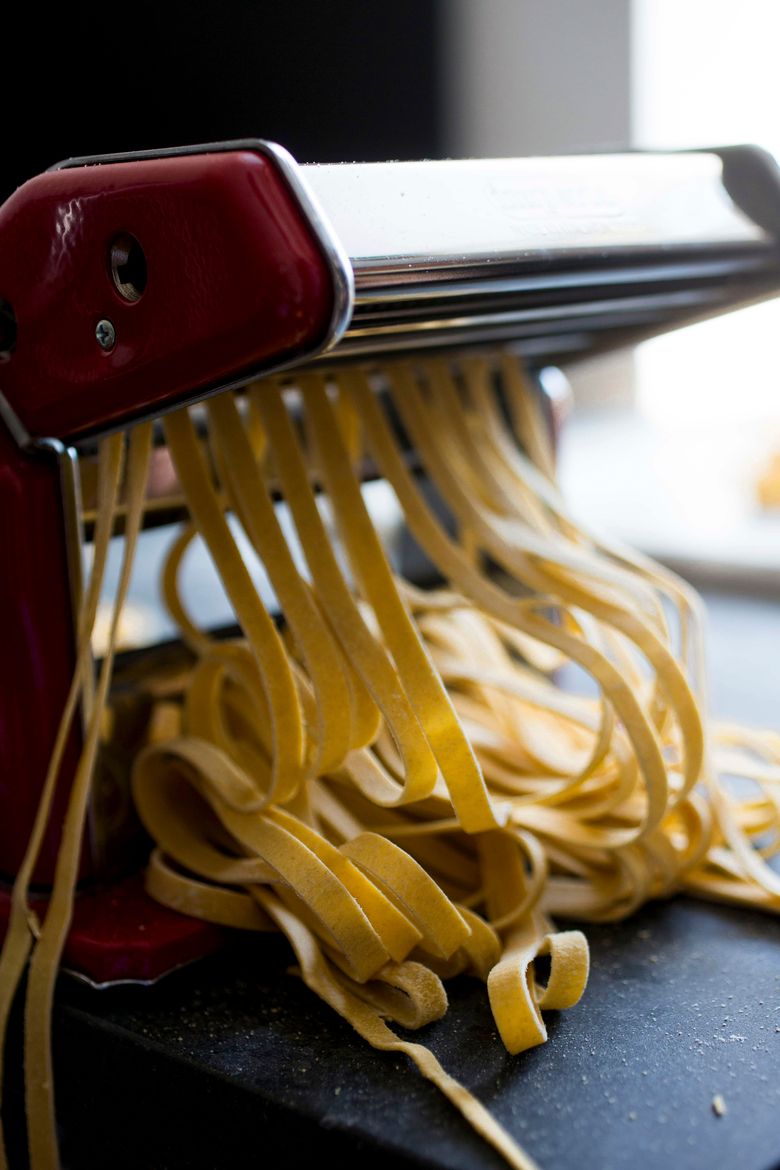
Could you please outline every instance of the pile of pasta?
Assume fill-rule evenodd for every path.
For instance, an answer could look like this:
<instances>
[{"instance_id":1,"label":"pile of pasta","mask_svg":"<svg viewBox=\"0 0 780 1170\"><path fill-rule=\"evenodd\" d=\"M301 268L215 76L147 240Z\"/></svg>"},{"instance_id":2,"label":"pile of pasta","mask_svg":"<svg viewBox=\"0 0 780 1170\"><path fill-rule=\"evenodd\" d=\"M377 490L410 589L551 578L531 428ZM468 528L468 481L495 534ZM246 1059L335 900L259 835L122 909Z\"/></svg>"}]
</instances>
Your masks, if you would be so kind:
<instances>
[{"instance_id":1,"label":"pile of pasta","mask_svg":"<svg viewBox=\"0 0 780 1170\"><path fill-rule=\"evenodd\" d=\"M134 803L155 845L146 877L150 895L174 909L235 928L285 933L305 983L376 1048L406 1053L514 1168L534 1163L473 1096L446 1073L429 1050L392 1029L417 1029L446 1014L446 979L466 972L484 981L500 1039L513 1054L545 1041L545 1012L575 1006L586 986L589 958L585 935L553 920L600 922L623 918L648 900L678 891L774 911L780 908L780 878L771 865L780 826L780 735L707 724L701 604L688 585L655 564L582 530L569 515L556 487L548 426L522 366L510 352L440 356L271 379L209 401L205 430L185 409L162 420L190 516L170 551L161 592L196 660L182 687L160 700L133 769ZM25 1071L32 1170L57 1166L50 1036L53 988L73 905L85 815L102 734L118 628L143 512L152 429L145 425L101 442L94 562L79 621L78 664L25 863L15 885L10 931L0 961L0 1035L26 967ZM80 704L87 711L84 749L72 787L51 903L41 923L28 906L28 886L56 787L68 728ZM402 577L382 544L360 489L368 468L394 491L409 532L442 583L424 592ZM180 589L188 547L196 537L206 544L234 610L241 637L216 640L187 613ZM97 683L91 675L90 638L121 493L126 501L124 561ZM237 524L266 570L279 611L268 612L239 547ZM285 536L276 504L282 498L295 528L297 551Z\"/></svg>"}]
</instances>

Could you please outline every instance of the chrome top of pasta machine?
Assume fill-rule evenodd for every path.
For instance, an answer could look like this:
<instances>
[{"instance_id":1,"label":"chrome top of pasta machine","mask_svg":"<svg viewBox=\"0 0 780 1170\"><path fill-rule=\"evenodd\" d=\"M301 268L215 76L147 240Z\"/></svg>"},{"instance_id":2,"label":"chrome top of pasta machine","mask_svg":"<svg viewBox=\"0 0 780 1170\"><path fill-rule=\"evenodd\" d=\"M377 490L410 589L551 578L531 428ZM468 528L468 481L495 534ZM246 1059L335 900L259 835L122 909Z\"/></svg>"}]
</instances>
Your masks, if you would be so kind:
<instances>
[{"instance_id":1,"label":"chrome top of pasta machine","mask_svg":"<svg viewBox=\"0 0 780 1170\"><path fill-rule=\"evenodd\" d=\"M620 344L776 292L780 286L780 185L775 161L755 147L740 147L717 151L623 154L549 158L307 166L302 169L350 259L355 279L355 304L350 323L333 356L364 355L438 345L511 339L537 364Z\"/></svg>"},{"instance_id":2,"label":"chrome top of pasta machine","mask_svg":"<svg viewBox=\"0 0 780 1170\"><path fill-rule=\"evenodd\" d=\"M7 307L15 304L4 277L29 270L27 302L38 316L19 322L19 344L0 380L4 417L16 434L79 441L284 367L454 345L511 342L535 365L549 364L635 340L775 294L780 288L780 185L775 161L757 148L517 159L300 166L275 145L249 140L142 154L71 160L22 188L0 211L7 236L19 239L19 224L49 202L35 229L39 238L54 235L57 249L0 260L0 293ZM24 353L38 327L40 291L58 283L61 291L46 312L63 317L42 363L27 368ZM148 289L138 296L122 277L125 220L139 222L130 238L148 259ZM91 297L70 298L68 281L81 280L92 263ZM165 324L154 298L186 324L181 336ZM190 197L195 186L212 200L205 211ZM103 258L113 230L121 233L113 242L110 262ZM298 232L298 255L288 242Z\"/></svg>"}]
</instances>

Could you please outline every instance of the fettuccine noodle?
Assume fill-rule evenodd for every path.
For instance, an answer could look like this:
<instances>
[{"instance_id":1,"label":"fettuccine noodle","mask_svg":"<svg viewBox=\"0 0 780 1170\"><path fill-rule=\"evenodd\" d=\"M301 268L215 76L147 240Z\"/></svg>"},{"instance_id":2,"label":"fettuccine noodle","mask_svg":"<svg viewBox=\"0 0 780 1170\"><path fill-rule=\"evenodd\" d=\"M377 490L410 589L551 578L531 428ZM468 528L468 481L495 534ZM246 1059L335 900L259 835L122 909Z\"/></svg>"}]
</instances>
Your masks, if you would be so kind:
<instances>
[{"instance_id":1,"label":"fettuccine noodle","mask_svg":"<svg viewBox=\"0 0 780 1170\"><path fill-rule=\"evenodd\" d=\"M780 878L769 864L780 840L780 736L708 724L701 604L689 586L668 571L580 529L555 487L549 434L521 365L507 354L431 358L267 381L209 402L206 441L184 409L162 424L191 517L170 550L161 592L196 660L183 688L161 699L134 766L134 803L155 845L146 878L150 895L176 910L227 926L286 934L304 982L376 1048L404 1052L514 1168L534 1164L474 1097L447 1074L427 1048L398 1037L391 1026L418 1029L447 1013L446 979L466 972L484 981L498 1033L513 1054L546 1041L545 1012L573 1008L585 990L590 956L583 932L557 929L553 919L609 922L676 890L777 912ZM112 436L100 446L101 497L92 579L82 608L77 671L25 863L15 886L11 926L0 963L0 1042L28 959L25 1069L32 1169L51 1170L57 1163L49 1037L52 989L72 910L82 830L121 612L142 510L150 431L139 427L128 438L125 563L66 822L51 904L41 925L26 904L29 882L48 817L67 731L85 689L89 643L122 474L124 440ZM360 491L367 465L385 479L441 585L426 592L412 585L390 561ZM236 616L241 636L217 641L189 615L180 596L187 549L196 536L208 547ZM268 613L240 551L228 514L232 513L266 571L278 603L278 618ZM274 506L280 495L288 507L304 563L292 554ZM325 504L339 539L335 548L324 513Z\"/></svg>"}]
</instances>

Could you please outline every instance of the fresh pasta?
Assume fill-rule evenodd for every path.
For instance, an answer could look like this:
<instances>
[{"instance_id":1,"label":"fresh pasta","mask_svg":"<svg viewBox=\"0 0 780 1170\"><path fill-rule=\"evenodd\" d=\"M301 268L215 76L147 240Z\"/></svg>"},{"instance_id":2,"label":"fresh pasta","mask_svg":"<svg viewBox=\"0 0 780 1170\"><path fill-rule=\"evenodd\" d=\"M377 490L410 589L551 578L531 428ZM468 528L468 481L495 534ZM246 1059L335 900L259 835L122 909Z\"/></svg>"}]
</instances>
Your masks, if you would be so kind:
<instances>
[{"instance_id":1,"label":"fresh pasta","mask_svg":"<svg viewBox=\"0 0 780 1170\"><path fill-rule=\"evenodd\" d=\"M160 698L134 765L132 794L154 846L146 876L149 894L171 908L232 928L285 933L305 983L376 1048L405 1053L512 1167L530 1168L533 1162L469 1092L450 1077L426 1047L402 1038L392 1028L417 1029L447 1013L446 979L464 972L484 981L499 1036L512 1054L546 1041L545 1012L574 1008L586 988L590 954L582 931L556 928L556 918L587 923L623 918L647 900L679 891L768 910L780 909L780 878L769 863L780 841L780 735L712 725L708 720L701 603L684 581L640 556L588 533L575 523L555 487L549 434L522 365L509 353L440 355L270 379L208 402L205 438L184 409L162 421L189 515L168 556L160 591L196 661L181 686ZM151 431L147 426L102 441L94 564L79 619L77 668L28 852L14 889L12 921L0 961L0 1042L26 966L25 1069L31 1167L52 1170L57 1160L49 1037L53 986L71 915L83 824L106 705L116 638L142 513ZM88 703L84 749L72 789L51 902L40 924L26 903L29 883L56 786L65 737L79 703ZM404 578L389 557L360 490L367 467L385 479L439 584L425 591ZM241 629L234 638L216 639L188 613L180 595L187 549L195 537L205 542ZM89 645L123 474L126 484L125 557L97 687L89 680ZM274 587L278 615L264 606L227 518L234 516ZM274 507L280 496L288 509L304 563L293 556ZM324 515L325 507L339 538L335 547Z\"/></svg>"}]
</instances>

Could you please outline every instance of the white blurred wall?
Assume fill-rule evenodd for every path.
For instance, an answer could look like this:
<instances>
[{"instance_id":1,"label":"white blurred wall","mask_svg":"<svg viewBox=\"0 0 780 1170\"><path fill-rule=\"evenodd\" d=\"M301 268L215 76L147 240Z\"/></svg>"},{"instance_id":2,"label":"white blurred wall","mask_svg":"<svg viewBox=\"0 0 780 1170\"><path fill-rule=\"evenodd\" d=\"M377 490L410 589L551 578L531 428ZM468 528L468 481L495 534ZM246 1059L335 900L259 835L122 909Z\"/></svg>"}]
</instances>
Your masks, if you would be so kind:
<instances>
[{"instance_id":1,"label":"white blurred wall","mask_svg":"<svg viewBox=\"0 0 780 1170\"><path fill-rule=\"evenodd\" d=\"M447 72L448 152L455 157L524 156L626 148L630 144L632 123L631 102L631 0L447 0ZM613 404L630 400L634 391L632 354L623 351L574 366L568 372L576 400L581 404Z\"/></svg>"},{"instance_id":2,"label":"white blurred wall","mask_svg":"<svg viewBox=\"0 0 780 1170\"><path fill-rule=\"evenodd\" d=\"M649 0L632 0L632 140L640 147L657 148L753 141L780 155L780 73L777 60L780 35L780 2L774 0Z\"/></svg>"},{"instance_id":3,"label":"white blurred wall","mask_svg":"<svg viewBox=\"0 0 780 1170\"><path fill-rule=\"evenodd\" d=\"M447 0L445 7L449 28L447 93L449 154L462 157L548 154L626 147L630 140L631 0Z\"/></svg>"}]
</instances>

